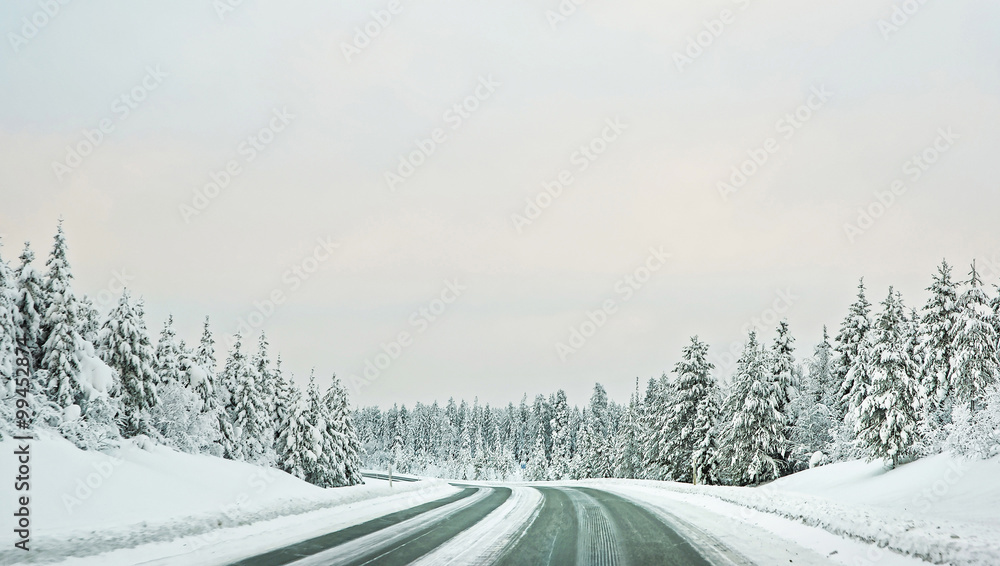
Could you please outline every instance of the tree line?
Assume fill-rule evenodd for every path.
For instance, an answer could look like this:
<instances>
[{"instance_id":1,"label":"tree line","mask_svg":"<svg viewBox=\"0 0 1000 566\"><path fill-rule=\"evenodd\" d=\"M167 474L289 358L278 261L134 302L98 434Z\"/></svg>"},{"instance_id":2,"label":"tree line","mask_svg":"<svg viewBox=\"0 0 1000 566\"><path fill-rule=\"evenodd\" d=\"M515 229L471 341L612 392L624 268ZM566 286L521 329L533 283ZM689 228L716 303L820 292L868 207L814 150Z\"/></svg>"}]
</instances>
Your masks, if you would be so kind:
<instances>
[{"instance_id":1,"label":"tree line","mask_svg":"<svg viewBox=\"0 0 1000 566\"><path fill-rule=\"evenodd\" d=\"M368 466L463 479L506 479L551 480L591 478L643 478L705 484L755 485L820 464L859 458L882 460L892 466L947 450L969 457L986 458L1000 453L1000 343L1000 292L988 292L974 264L967 279L957 283L946 260L939 267L928 290L931 295L921 310L907 309L900 293L891 287L876 311L867 299L864 280L834 339L824 326L822 340L804 360L795 360L795 343L786 320L780 323L770 344L762 344L756 331L751 329L731 380L721 382L708 359L709 347L695 335L684 348L671 373L649 380L643 392L638 387L625 405L609 400L604 387L597 383L587 406L569 406L563 390L499 407L449 399L446 404L362 408L355 415Z\"/></svg>"},{"instance_id":2,"label":"tree line","mask_svg":"<svg viewBox=\"0 0 1000 566\"><path fill-rule=\"evenodd\" d=\"M123 439L151 440L188 453L204 453L281 469L322 488L361 484L359 444L346 392L337 377L322 395L312 374L303 393L282 370L280 355L272 361L266 336L261 332L254 355L245 355L239 334L218 373L214 340L207 316L198 346L192 348L176 337L172 316L165 322L155 345L145 324L143 300L133 300L127 289L107 315L103 317L88 296L74 292L65 236L60 222L43 273L34 267L35 254L26 242L16 270L0 259L0 439L24 427L58 433L83 449L105 449L119 445ZM15 361L19 355L29 359L30 373L26 387L14 380ZM27 399L29 418L19 418L16 399Z\"/></svg>"}]
</instances>

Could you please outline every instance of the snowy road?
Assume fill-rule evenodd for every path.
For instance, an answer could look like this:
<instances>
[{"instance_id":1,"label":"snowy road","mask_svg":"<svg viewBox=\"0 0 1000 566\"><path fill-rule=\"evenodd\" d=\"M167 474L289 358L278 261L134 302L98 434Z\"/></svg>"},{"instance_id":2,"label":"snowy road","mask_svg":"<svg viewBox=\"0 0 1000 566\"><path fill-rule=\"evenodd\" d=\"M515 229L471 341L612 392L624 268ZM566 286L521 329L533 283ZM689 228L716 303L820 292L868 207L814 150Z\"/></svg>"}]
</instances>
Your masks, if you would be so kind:
<instances>
[{"instance_id":1,"label":"snowy road","mask_svg":"<svg viewBox=\"0 0 1000 566\"><path fill-rule=\"evenodd\" d=\"M673 529L664 518L623 497L602 490L583 487L493 487L456 485L464 490L451 496L237 562L233 566L321 565L325 566L396 565L519 565L640 566L649 564L698 566L716 564L730 566L732 562L709 561L693 546Z\"/></svg>"}]
</instances>

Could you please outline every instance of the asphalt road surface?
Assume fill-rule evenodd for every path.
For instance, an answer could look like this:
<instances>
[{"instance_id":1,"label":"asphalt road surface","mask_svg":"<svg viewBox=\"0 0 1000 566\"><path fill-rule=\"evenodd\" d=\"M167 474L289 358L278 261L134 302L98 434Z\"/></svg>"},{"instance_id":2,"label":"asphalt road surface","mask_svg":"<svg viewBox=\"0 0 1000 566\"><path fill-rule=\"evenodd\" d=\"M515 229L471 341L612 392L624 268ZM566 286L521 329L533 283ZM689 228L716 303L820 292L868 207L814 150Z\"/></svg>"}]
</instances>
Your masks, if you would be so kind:
<instances>
[{"instance_id":1,"label":"asphalt road surface","mask_svg":"<svg viewBox=\"0 0 1000 566\"><path fill-rule=\"evenodd\" d=\"M697 550L662 520L642 507L624 498L598 489L571 487L539 487L541 499L533 518L518 529L499 556L486 562L503 566L647 566L712 566ZM237 562L232 566L275 566L286 565L359 566L363 565L402 566L424 558L424 563L435 563L437 554L453 538L474 526L506 503L512 494L511 488L456 485L462 489L459 493ZM455 561L454 566L468 562ZM515 505L515 499L505 507Z\"/></svg>"}]
</instances>

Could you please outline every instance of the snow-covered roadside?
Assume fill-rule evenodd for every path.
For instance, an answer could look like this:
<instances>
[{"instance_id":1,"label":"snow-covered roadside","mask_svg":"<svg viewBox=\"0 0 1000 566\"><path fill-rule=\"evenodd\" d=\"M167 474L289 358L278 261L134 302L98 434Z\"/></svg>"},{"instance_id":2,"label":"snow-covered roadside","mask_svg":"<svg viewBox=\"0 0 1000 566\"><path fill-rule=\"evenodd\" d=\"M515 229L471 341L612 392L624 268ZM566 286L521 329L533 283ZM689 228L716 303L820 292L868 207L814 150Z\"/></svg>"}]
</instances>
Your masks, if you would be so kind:
<instances>
[{"instance_id":1,"label":"snow-covered roadside","mask_svg":"<svg viewBox=\"0 0 1000 566\"><path fill-rule=\"evenodd\" d=\"M394 483L390 490L387 482L371 481L364 485L324 490L279 471L207 456L185 454L157 446L143 449L131 444L112 453L82 452L61 438L44 435L32 443L31 552L12 550L12 529L3 529L0 563L44 563L67 559L66 564L132 564L163 558L163 564L211 564L234 557L261 552L339 528L455 493L455 489L440 481ZM12 469L13 443L0 442L0 469ZM0 498L14 502L13 482L0 484Z\"/></svg>"},{"instance_id":2,"label":"snow-covered roadside","mask_svg":"<svg viewBox=\"0 0 1000 566\"><path fill-rule=\"evenodd\" d=\"M713 563L746 566L762 564L796 564L802 566L823 566L832 564L846 566L928 566L927 562L917 558L905 556L856 540L837 535L822 529L774 514L755 510L705 495L687 494L648 485L592 482L603 490L623 496L652 511L712 558Z\"/></svg>"},{"instance_id":3,"label":"snow-covered roadside","mask_svg":"<svg viewBox=\"0 0 1000 566\"><path fill-rule=\"evenodd\" d=\"M443 482L435 481L405 484L394 484L390 495L383 494L390 491L385 481L376 486L361 486L337 489L360 492L362 487L372 487L372 497L361 497L352 503L331 506L303 514L287 515L271 520L256 522L238 527L218 529L201 535L181 538L166 542L148 544L84 558L72 558L59 562L58 566L127 566L141 563L145 566L216 566L229 563L369 521L379 517L451 495L458 490Z\"/></svg>"},{"instance_id":4,"label":"snow-covered roadside","mask_svg":"<svg viewBox=\"0 0 1000 566\"><path fill-rule=\"evenodd\" d=\"M820 528L832 534L866 544L874 551L888 549L902 556L912 556L937 564L951 564L956 566L993 565L1000 563L1000 527L994 524L965 522L919 515L895 509L877 508L854 503L841 503L820 497L787 491L767 486L755 488L704 486L641 480L595 480L580 482L623 494L641 501L655 501L666 508L679 502L706 509L735 521L758 524L778 535L819 551L829 547L830 541L820 541L816 534L791 529L789 524L776 523L764 514L769 514L804 526ZM887 559L896 557L882 551L861 554L872 554L865 563L888 564Z\"/></svg>"}]
</instances>

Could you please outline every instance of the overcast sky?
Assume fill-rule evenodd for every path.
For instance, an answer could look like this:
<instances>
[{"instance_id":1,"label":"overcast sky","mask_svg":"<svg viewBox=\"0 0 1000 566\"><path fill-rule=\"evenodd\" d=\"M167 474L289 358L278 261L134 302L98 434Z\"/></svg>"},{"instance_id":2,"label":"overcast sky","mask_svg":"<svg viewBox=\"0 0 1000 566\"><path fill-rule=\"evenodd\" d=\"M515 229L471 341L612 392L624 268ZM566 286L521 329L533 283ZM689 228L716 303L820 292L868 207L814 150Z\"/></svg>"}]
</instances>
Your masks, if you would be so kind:
<instances>
[{"instance_id":1,"label":"overcast sky","mask_svg":"<svg viewBox=\"0 0 1000 566\"><path fill-rule=\"evenodd\" d=\"M1000 5L990 0L931 1L923 4L884 0L809 1L591 1L558 19L559 0L348 2L246 0L229 10L227 1L115 2L70 2L48 17L36 1L3 2L0 13L0 226L5 260L14 262L24 239L47 254L58 217L64 217L77 290L106 299L116 276L147 301L147 323L154 335L171 312L182 337L195 342L206 314L220 342L246 319L255 334L262 328L296 377L363 376L367 361L383 366L375 380L352 392L357 404L479 398L494 405L564 388L574 403L584 403L595 380L623 402L636 383L670 370L692 333L708 341L722 373L729 368L723 355L756 317L768 326L763 339L772 340L776 306L790 321L800 357L810 354L824 324L838 326L864 274L876 303L894 283L911 306L921 307L934 265L947 256L964 278L972 258L1000 260L997 214L1000 209ZM881 216L847 233L863 207ZM208 184L229 175L229 185L201 200ZM876 192L889 193L898 178L892 205L879 209ZM570 346L574 327L591 337ZM734 184L734 166L751 173ZM264 303L273 295L284 300L272 310Z\"/></svg>"}]
</instances>

